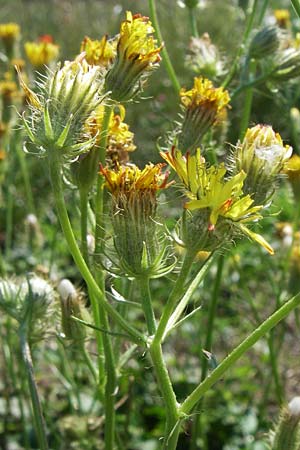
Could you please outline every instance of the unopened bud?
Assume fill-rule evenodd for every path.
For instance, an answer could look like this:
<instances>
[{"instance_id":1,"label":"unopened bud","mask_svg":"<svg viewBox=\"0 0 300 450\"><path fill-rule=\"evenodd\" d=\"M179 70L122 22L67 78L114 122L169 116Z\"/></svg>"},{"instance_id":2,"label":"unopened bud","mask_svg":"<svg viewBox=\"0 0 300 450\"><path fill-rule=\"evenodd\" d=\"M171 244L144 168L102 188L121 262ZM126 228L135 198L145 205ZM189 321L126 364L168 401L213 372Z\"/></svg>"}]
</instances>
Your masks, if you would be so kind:
<instances>
[{"instance_id":1,"label":"unopened bud","mask_svg":"<svg viewBox=\"0 0 300 450\"><path fill-rule=\"evenodd\" d=\"M249 51L249 57L256 59L261 59L274 54L278 48L280 44L280 30L276 27L265 27L254 36L250 44Z\"/></svg>"},{"instance_id":2,"label":"unopened bud","mask_svg":"<svg viewBox=\"0 0 300 450\"><path fill-rule=\"evenodd\" d=\"M279 421L273 433L272 444L272 450L298 450L300 443L299 427L300 413L300 397L295 397L290 402L287 407L282 408L280 416Z\"/></svg>"}]
</instances>

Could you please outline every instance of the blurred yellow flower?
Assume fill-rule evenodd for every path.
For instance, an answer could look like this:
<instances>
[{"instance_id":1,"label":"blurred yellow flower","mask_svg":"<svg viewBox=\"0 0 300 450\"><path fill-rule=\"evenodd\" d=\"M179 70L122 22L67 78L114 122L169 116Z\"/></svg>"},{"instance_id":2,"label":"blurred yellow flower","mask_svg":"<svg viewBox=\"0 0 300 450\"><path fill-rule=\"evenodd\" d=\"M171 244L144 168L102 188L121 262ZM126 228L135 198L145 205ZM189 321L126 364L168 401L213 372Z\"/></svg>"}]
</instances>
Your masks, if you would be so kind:
<instances>
[{"instance_id":1,"label":"blurred yellow flower","mask_svg":"<svg viewBox=\"0 0 300 450\"><path fill-rule=\"evenodd\" d=\"M290 14L289 10L285 9L277 9L275 10L274 11L274 15L277 23L280 27L284 28L288 28L290 25Z\"/></svg>"},{"instance_id":2,"label":"blurred yellow flower","mask_svg":"<svg viewBox=\"0 0 300 450\"><path fill-rule=\"evenodd\" d=\"M14 23L8 23L6 24L0 24L0 36L3 40L12 41L16 39L19 36L20 32L20 27L18 24Z\"/></svg>"},{"instance_id":3,"label":"blurred yellow flower","mask_svg":"<svg viewBox=\"0 0 300 450\"><path fill-rule=\"evenodd\" d=\"M53 43L51 36L46 35L40 38L38 42L26 42L24 46L26 55L31 64L35 67L38 68L48 64L56 59L59 53L59 46Z\"/></svg>"},{"instance_id":4,"label":"blurred yellow flower","mask_svg":"<svg viewBox=\"0 0 300 450\"><path fill-rule=\"evenodd\" d=\"M295 154L284 164L283 173L287 174L289 180L292 186L293 191L296 199L300 201L300 156L296 154Z\"/></svg>"}]
</instances>

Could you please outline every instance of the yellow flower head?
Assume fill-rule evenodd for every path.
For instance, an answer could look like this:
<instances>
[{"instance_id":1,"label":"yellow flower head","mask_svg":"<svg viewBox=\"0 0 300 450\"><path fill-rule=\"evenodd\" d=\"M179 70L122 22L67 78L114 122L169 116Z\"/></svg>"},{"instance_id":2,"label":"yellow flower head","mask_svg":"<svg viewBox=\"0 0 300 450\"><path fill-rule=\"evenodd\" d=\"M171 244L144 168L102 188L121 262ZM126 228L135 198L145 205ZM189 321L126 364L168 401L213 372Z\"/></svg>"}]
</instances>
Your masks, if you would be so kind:
<instances>
[{"instance_id":1,"label":"yellow flower head","mask_svg":"<svg viewBox=\"0 0 300 450\"><path fill-rule=\"evenodd\" d=\"M107 154L112 158L122 162L127 160L127 152L135 151L136 147L133 142L134 134L129 130L129 126L124 122L125 114L125 108L120 108L120 114L112 114L109 121L107 145ZM104 106L100 104L87 120L85 126L87 131L90 136L94 136L96 139L96 145L99 141L101 136L104 116Z\"/></svg>"},{"instance_id":2,"label":"yellow flower head","mask_svg":"<svg viewBox=\"0 0 300 450\"><path fill-rule=\"evenodd\" d=\"M221 87L216 89L210 80L199 77L194 78L194 86L190 91L182 88L180 92L181 102L184 108L184 117L179 136L179 141L178 146L184 151L194 151L199 145L203 136L208 130L212 126L224 119L224 113L230 100L228 92Z\"/></svg>"},{"instance_id":3,"label":"yellow flower head","mask_svg":"<svg viewBox=\"0 0 300 450\"><path fill-rule=\"evenodd\" d=\"M277 23L280 27L284 28L288 28L290 25L290 14L289 10L285 9L277 9L275 10L274 11L274 15Z\"/></svg>"},{"instance_id":4,"label":"yellow flower head","mask_svg":"<svg viewBox=\"0 0 300 450\"><path fill-rule=\"evenodd\" d=\"M160 59L159 53L162 47L157 47L157 41L153 38L154 29L148 17L143 16L140 14L131 15L133 14L127 10L126 15L126 20L121 23L120 36L118 46L118 53L123 55L126 59L132 59L149 64L159 63Z\"/></svg>"},{"instance_id":5,"label":"yellow flower head","mask_svg":"<svg viewBox=\"0 0 300 450\"><path fill-rule=\"evenodd\" d=\"M164 164L157 164L155 165L151 164L146 165L144 169L139 169L136 165L120 166L115 170L101 167L100 170L106 181L106 186L116 199L120 195L124 195L129 198L140 193L149 193L155 195L158 190L168 187L167 179L168 177L168 173L162 174L161 170Z\"/></svg>"},{"instance_id":6,"label":"yellow flower head","mask_svg":"<svg viewBox=\"0 0 300 450\"><path fill-rule=\"evenodd\" d=\"M13 41L19 36L20 32L20 27L18 24L14 23L8 23L6 24L0 24L0 37L1 37L3 41Z\"/></svg>"},{"instance_id":7,"label":"yellow flower head","mask_svg":"<svg viewBox=\"0 0 300 450\"><path fill-rule=\"evenodd\" d=\"M296 200L300 200L300 156L295 154L284 164L283 173L287 174L289 180L292 186L293 190Z\"/></svg>"},{"instance_id":8,"label":"yellow flower head","mask_svg":"<svg viewBox=\"0 0 300 450\"><path fill-rule=\"evenodd\" d=\"M122 102L130 99L140 90L139 82L141 78L157 65L161 58L159 54L162 47L157 45L157 41L153 36L154 30L148 17L145 17L139 14L132 15L132 12L126 12L126 19L121 25L119 39L117 45L117 55L113 65L106 78L106 89L111 92L111 97L115 100Z\"/></svg>"},{"instance_id":9,"label":"yellow flower head","mask_svg":"<svg viewBox=\"0 0 300 450\"><path fill-rule=\"evenodd\" d=\"M258 212L262 209L262 206L252 206L253 201L250 195L243 195L243 183L247 175L242 171L227 181L223 180L226 174L226 169L224 165L207 167L204 158L201 156L199 148L195 155L189 155L183 156L179 150L173 148L171 152L161 153L161 155L170 165L176 172L184 185L186 195L191 199L185 204L185 208L190 210L209 209L209 217L208 230L213 232L219 219L224 218L234 223L244 233L260 243L271 253L274 252L261 236L251 232L243 223L252 222L262 217Z\"/></svg>"},{"instance_id":10,"label":"yellow flower head","mask_svg":"<svg viewBox=\"0 0 300 450\"><path fill-rule=\"evenodd\" d=\"M45 35L40 38L38 42L26 42L24 46L26 55L30 62L34 67L39 68L43 66L48 64L56 59L59 53L59 46L53 43L51 36Z\"/></svg>"},{"instance_id":11,"label":"yellow flower head","mask_svg":"<svg viewBox=\"0 0 300 450\"><path fill-rule=\"evenodd\" d=\"M81 44L81 52L85 51L85 58L89 65L97 65L105 67L109 66L113 61L116 55L116 41L109 41L106 34L101 40L93 40L88 37L85 37Z\"/></svg>"},{"instance_id":12,"label":"yellow flower head","mask_svg":"<svg viewBox=\"0 0 300 450\"><path fill-rule=\"evenodd\" d=\"M228 106L230 99L228 92L221 87L219 88L215 88L210 80L204 78L198 77L200 78L194 77L194 85L191 90L187 90L183 87L180 92L181 101L185 108L196 109L201 108L205 108L214 111L214 122L218 120L224 108Z\"/></svg>"},{"instance_id":13,"label":"yellow flower head","mask_svg":"<svg viewBox=\"0 0 300 450\"><path fill-rule=\"evenodd\" d=\"M151 277L157 277L169 270L166 266L166 254L167 248L158 231L158 224L155 220L157 204L156 194L159 190L167 187L168 173L162 174L161 169L166 164L147 164L143 170L134 165L120 166L115 170L101 167L100 171L106 180L106 186L112 194L112 221L114 232L114 247L119 257L121 269L135 277L146 273Z\"/></svg>"}]
</instances>

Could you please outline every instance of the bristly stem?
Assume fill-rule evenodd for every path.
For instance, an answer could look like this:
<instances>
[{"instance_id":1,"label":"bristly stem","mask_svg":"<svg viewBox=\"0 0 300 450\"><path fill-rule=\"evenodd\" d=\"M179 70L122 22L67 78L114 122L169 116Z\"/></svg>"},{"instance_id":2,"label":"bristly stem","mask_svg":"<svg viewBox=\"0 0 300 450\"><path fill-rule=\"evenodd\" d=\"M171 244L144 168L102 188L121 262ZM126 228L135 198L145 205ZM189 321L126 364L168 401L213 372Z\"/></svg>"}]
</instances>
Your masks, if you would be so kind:
<instances>
[{"instance_id":1,"label":"bristly stem","mask_svg":"<svg viewBox=\"0 0 300 450\"><path fill-rule=\"evenodd\" d=\"M179 409L181 414L186 415L190 413L194 406L213 385L221 379L225 372L251 348L259 339L265 335L290 313L293 310L300 304L300 293L299 293L288 301L274 313L270 316L233 350L211 373L209 377L208 377L195 388L193 392L188 396Z\"/></svg>"},{"instance_id":2,"label":"bristly stem","mask_svg":"<svg viewBox=\"0 0 300 450\"><path fill-rule=\"evenodd\" d=\"M213 336L214 322L216 314L217 307L217 303L219 296L223 270L224 264L224 255L220 255L218 260L217 271L216 277L213 290L212 297L209 302L208 319L206 327L206 336L204 346L204 350L211 352ZM199 412L201 408L202 399L200 399L195 408L196 413L194 418L192 434L191 450L196 450L197 446L197 439L198 437L201 419ZM208 365L208 359L202 352L201 357L201 382L205 379L207 375Z\"/></svg>"},{"instance_id":3,"label":"bristly stem","mask_svg":"<svg viewBox=\"0 0 300 450\"><path fill-rule=\"evenodd\" d=\"M155 317L153 309L148 277L144 277L144 278L141 277L138 281L139 283L141 295L141 302L146 322L149 335L151 336L155 334L156 328L156 324Z\"/></svg>"},{"instance_id":4,"label":"bristly stem","mask_svg":"<svg viewBox=\"0 0 300 450\"><path fill-rule=\"evenodd\" d=\"M106 380L105 387L105 434L104 432L105 448L108 450L113 450L115 445L115 394L117 387L117 379L115 363L115 358L112 343L112 339L109 333L102 333L103 346L105 357ZM104 177L100 174L97 178L97 189L95 203L95 245L94 264L95 280L102 290L105 300L105 275L101 266L99 259L103 253L105 225L103 212L104 198ZM110 119L113 112L113 107L109 106L105 106L100 139L98 150L98 161L105 166L106 150L108 140ZM98 304L99 312L100 325L103 329L110 330L110 326L106 311L101 304Z\"/></svg>"},{"instance_id":5,"label":"bristly stem","mask_svg":"<svg viewBox=\"0 0 300 450\"><path fill-rule=\"evenodd\" d=\"M79 189L80 203L80 213L81 235L81 252L88 267L89 265L89 256L88 249L87 240L88 226L87 228L88 220L88 192L84 189Z\"/></svg>"},{"instance_id":6,"label":"bristly stem","mask_svg":"<svg viewBox=\"0 0 300 450\"><path fill-rule=\"evenodd\" d=\"M36 384L34 374L33 364L32 360L30 347L27 338L27 329L25 323L20 327L19 334L22 356L24 363L28 379L29 389L31 398L35 428L39 445L40 450L48 450L48 444L46 434L46 427L43 416L42 409Z\"/></svg>"},{"instance_id":7,"label":"bristly stem","mask_svg":"<svg viewBox=\"0 0 300 450\"><path fill-rule=\"evenodd\" d=\"M244 33L242 38L241 43L238 49L235 57L234 60L231 65L231 68L225 79L222 84L222 85L225 89L231 82L235 75L239 62L239 61L245 50L245 46L254 24L254 19L259 2L258 0L254 0L253 5L251 11L247 16L246 24Z\"/></svg>"},{"instance_id":8,"label":"bristly stem","mask_svg":"<svg viewBox=\"0 0 300 450\"><path fill-rule=\"evenodd\" d=\"M162 60L171 81L176 94L179 94L180 88L180 84L178 80L170 58L167 49L165 45L164 45L161 51L162 56ZM149 0L149 4L150 16L152 22L156 33L159 45L163 43L163 40L159 24L157 13L155 0Z\"/></svg>"}]
</instances>

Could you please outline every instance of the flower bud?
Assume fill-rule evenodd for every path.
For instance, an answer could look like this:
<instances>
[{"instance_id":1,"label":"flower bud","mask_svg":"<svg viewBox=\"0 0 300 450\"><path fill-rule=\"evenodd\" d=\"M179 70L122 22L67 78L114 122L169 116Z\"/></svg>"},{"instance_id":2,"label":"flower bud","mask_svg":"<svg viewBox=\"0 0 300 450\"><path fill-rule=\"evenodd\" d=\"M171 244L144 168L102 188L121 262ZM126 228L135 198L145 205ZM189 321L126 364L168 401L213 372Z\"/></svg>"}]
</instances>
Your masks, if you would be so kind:
<instances>
[{"instance_id":1,"label":"flower bud","mask_svg":"<svg viewBox=\"0 0 300 450\"><path fill-rule=\"evenodd\" d=\"M80 319L84 319L85 314L84 309L85 309L79 294L71 282L67 279L63 279L59 284L57 289L59 293L61 302L62 324L62 328L65 335L67 339L74 342L74 343L82 341L86 338L86 328L81 324L75 321L71 316L77 317Z\"/></svg>"},{"instance_id":2,"label":"flower bud","mask_svg":"<svg viewBox=\"0 0 300 450\"><path fill-rule=\"evenodd\" d=\"M47 152L56 150L60 156L69 162L88 150L94 144L94 139L85 139L83 126L86 119L102 100L100 94L102 87L101 69L96 66L90 66L80 59L65 64L62 68L58 67L54 73L50 73L40 84L40 95L33 93L27 86L19 73L20 83L25 92L32 111L32 121L26 121L23 117L23 122L30 140L36 146L38 156L45 156Z\"/></svg>"},{"instance_id":3,"label":"flower bud","mask_svg":"<svg viewBox=\"0 0 300 450\"><path fill-rule=\"evenodd\" d=\"M300 74L300 50L296 50L290 48L285 50L279 55L277 59L273 70L269 78L274 81L281 82L289 80L298 77Z\"/></svg>"},{"instance_id":4,"label":"flower bud","mask_svg":"<svg viewBox=\"0 0 300 450\"><path fill-rule=\"evenodd\" d=\"M230 100L228 92L223 90L223 88L215 88L210 80L203 78L194 78L194 85L192 89L188 91L183 88L180 92L181 101L184 113L182 123L178 135L178 147L184 152L189 151L194 152L199 146L203 136L211 127L224 118L224 112Z\"/></svg>"},{"instance_id":5,"label":"flower bud","mask_svg":"<svg viewBox=\"0 0 300 450\"><path fill-rule=\"evenodd\" d=\"M148 17L141 16L140 14L132 15L132 12L126 12L126 20L122 21L119 39L117 45L117 54L112 66L106 75L105 84L106 91L110 91L110 97L114 100L121 103L131 99L141 90L141 81L145 79L151 70L155 68L160 60L159 53L162 47L157 47L157 42L153 36L154 30Z\"/></svg>"},{"instance_id":6,"label":"flower bud","mask_svg":"<svg viewBox=\"0 0 300 450\"><path fill-rule=\"evenodd\" d=\"M224 62L221 58L218 50L216 46L212 44L210 37L208 33L204 33L201 37L191 37L187 54L185 58L185 64L186 68L193 71L193 72L200 73L204 76L209 78L213 78L221 76L224 72Z\"/></svg>"},{"instance_id":7,"label":"flower bud","mask_svg":"<svg viewBox=\"0 0 300 450\"><path fill-rule=\"evenodd\" d=\"M199 2L199 0L184 0L184 2L185 6L192 9L198 6Z\"/></svg>"},{"instance_id":8,"label":"flower bud","mask_svg":"<svg viewBox=\"0 0 300 450\"><path fill-rule=\"evenodd\" d=\"M247 175L245 180L243 189L246 194L250 194L256 204L264 204L273 192L278 175L281 171L286 160L291 157L292 147L283 144L280 134L274 132L271 126L265 125L257 125L248 129L242 142L238 143L234 159L234 172L240 172L242 169Z\"/></svg>"},{"instance_id":9,"label":"flower bud","mask_svg":"<svg viewBox=\"0 0 300 450\"><path fill-rule=\"evenodd\" d=\"M300 397L294 397L288 405L287 407L283 407L281 411L279 421L274 430L272 434L272 450L298 450L300 443L300 431L299 427L300 415Z\"/></svg>"},{"instance_id":10,"label":"flower bud","mask_svg":"<svg viewBox=\"0 0 300 450\"><path fill-rule=\"evenodd\" d=\"M149 164L142 170L133 165L127 166L120 166L115 170L101 167L101 172L106 179L106 185L112 196L112 221L114 232L114 246L120 261L122 271L133 277L146 276L153 278L160 276L166 272L165 261L165 245L158 233L158 226L156 219L157 200L156 195L159 190L167 187L167 180L168 174L161 174L162 164L153 165Z\"/></svg>"},{"instance_id":11,"label":"flower bud","mask_svg":"<svg viewBox=\"0 0 300 450\"><path fill-rule=\"evenodd\" d=\"M250 44L248 54L250 58L259 59L267 57L272 55L276 52L279 47L280 43L280 31L277 27L273 27L269 26L271 27L266 27L259 31L253 38Z\"/></svg>"}]
</instances>

